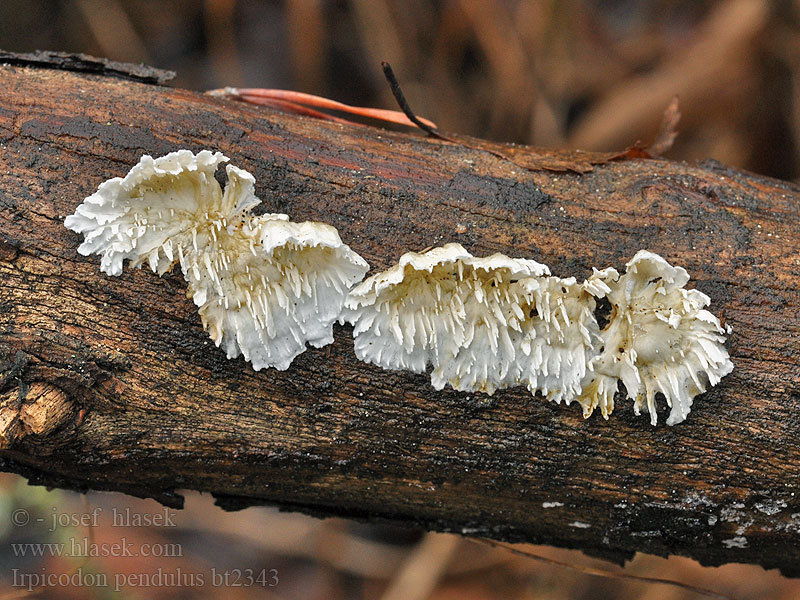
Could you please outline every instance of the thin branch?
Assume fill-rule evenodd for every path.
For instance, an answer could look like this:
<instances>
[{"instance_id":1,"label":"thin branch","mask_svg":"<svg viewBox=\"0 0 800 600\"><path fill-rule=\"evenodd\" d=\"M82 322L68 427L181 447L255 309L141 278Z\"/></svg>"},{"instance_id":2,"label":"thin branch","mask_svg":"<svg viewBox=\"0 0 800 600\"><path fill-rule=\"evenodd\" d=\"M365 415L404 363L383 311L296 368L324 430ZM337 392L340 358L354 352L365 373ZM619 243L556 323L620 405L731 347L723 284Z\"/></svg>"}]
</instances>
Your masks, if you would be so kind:
<instances>
[{"instance_id":1,"label":"thin branch","mask_svg":"<svg viewBox=\"0 0 800 600\"><path fill-rule=\"evenodd\" d=\"M617 572L586 566L573 564L546 557L485 538L469 538L473 541L493 547L503 549L509 552L545 563L563 567L582 573L608 578L674 586L703 596L720 600L735 600L734 598L711 590L668 579L656 578Z\"/></svg>"},{"instance_id":2,"label":"thin branch","mask_svg":"<svg viewBox=\"0 0 800 600\"><path fill-rule=\"evenodd\" d=\"M418 127L433 137L447 141L452 142L454 141L440 134L436 129L417 117L410 107L401 89L398 81L389 63L383 60L381 64L384 74L390 86L392 92L401 109L409 119Z\"/></svg>"}]
</instances>

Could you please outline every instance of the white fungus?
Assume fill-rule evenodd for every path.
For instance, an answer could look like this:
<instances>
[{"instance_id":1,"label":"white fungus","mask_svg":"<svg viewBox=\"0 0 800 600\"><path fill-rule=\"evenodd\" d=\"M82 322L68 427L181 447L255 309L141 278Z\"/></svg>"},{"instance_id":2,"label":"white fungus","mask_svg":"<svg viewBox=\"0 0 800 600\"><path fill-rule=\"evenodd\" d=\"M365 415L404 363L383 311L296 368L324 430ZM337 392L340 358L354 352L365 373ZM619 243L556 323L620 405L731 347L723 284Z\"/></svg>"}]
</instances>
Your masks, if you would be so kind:
<instances>
[{"instance_id":1,"label":"white fungus","mask_svg":"<svg viewBox=\"0 0 800 600\"><path fill-rule=\"evenodd\" d=\"M602 332L603 350L591 363L591 371L583 381L583 391L579 399L587 415L599 406L605 418L613 410L615 393L621 379L637 413L645 406L653 426L657 421L655 397L661 391L671 409L667 422L670 426L682 422L689 414L693 398L718 382L734 368L724 344L726 331L715 316L704 308L710 303L709 297L697 290L683 289L690 277L684 268L671 266L666 260L652 252L641 250L626 264L627 272L621 276L612 268L596 271L584 286L597 297L606 297L613 308L609 322Z\"/></svg>"},{"instance_id":2,"label":"white fungus","mask_svg":"<svg viewBox=\"0 0 800 600\"><path fill-rule=\"evenodd\" d=\"M533 261L496 254L487 258L475 258L458 244L450 243L423 253L406 253L394 267L368 278L350 292L341 319L352 323L356 357L387 369L421 372L432 366L431 383L438 390L448 384L458 390L492 394L497 389L520 385L555 402L579 400L587 418L598 405L606 419L612 410L619 380L623 380L637 415L644 404L656 424L655 393L663 392L672 411L667 421L671 425L685 420L693 398L733 369L724 345L725 333L717 319L704 309L710 299L699 291L683 289L689 278L684 269L670 266L663 258L644 250L636 254L622 278L612 267L598 272L582 284L552 276L546 266ZM607 298L613 307L609 323L601 333L595 314L596 298Z\"/></svg>"},{"instance_id":3,"label":"white fungus","mask_svg":"<svg viewBox=\"0 0 800 600\"><path fill-rule=\"evenodd\" d=\"M524 384L534 393L538 391L551 400L568 402L578 394L587 364L600 340L593 315L594 299L572 280L550 277L548 267L531 260L513 259L498 253L486 258L475 258L458 244L451 243L424 253L406 253L393 268L369 278L352 290L346 301L342 319L354 324L355 352L359 359L387 368L424 372L427 366L432 366L431 383L438 390L448 384L460 391L481 391L491 394L498 389Z\"/></svg>"},{"instance_id":4,"label":"white fungus","mask_svg":"<svg viewBox=\"0 0 800 600\"><path fill-rule=\"evenodd\" d=\"M597 271L584 283L552 276L544 264L499 254L477 259L455 242L426 252L404 254L396 266L372 276L351 290L366 274L369 265L342 242L335 228L318 222L293 223L283 214L250 215L258 203L253 175L229 165L224 192L214 177L218 165L229 160L219 152L181 150L160 158L145 156L125 177L107 180L65 220L65 226L85 236L78 252L101 255L101 271L118 276L126 259L133 267L145 264L161 276L179 262L206 331L231 359L242 353L255 370L271 366L283 370L309 343L318 347L332 343L332 324L337 318L352 323L356 357L388 369L422 372L432 366L431 381L436 390L448 385L459 391L494 393L498 389L521 385L555 402L579 401L587 418L598 406L606 419L612 411L620 380L638 413L645 408L656 425L656 394L662 393L671 409L667 422L670 426L686 419L694 397L720 381L733 367L724 344L726 331L706 307L711 300L703 293L685 288L689 275L648 250L636 253L622 276L613 268ZM595 314L596 298L606 298L612 307L608 323L601 332Z\"/></svg>"},{"instance_id":5,"label":"white fungus","mask_svg":"<svg viewBox=\"0 0 800 600\"><path fill-rule=\"evenodd\" d=\"M254 192L254 178L250 173L229 165L226 169L228 179L224 192L213 176L218 165L229 160L219 152L181 150L156 159L146 155L125 177L106 181L65 220L65 225L85 238L78 251L84 255L101 254L101 270L110 275L119 275L126 258L133 267L145 263L160 276L178 262L189 285L188 294L199 308L203 325L217 346L221 345L230 359L242 354L257 370L271 366L284 370L309 342L318 348L332 342L332 324L338 317L349 288L362 279L369 267L365 261L345 245L333 226L315 222L293 223L283 214L251 215L250 210L260 202Z\"/></svg>"}]
</instances>

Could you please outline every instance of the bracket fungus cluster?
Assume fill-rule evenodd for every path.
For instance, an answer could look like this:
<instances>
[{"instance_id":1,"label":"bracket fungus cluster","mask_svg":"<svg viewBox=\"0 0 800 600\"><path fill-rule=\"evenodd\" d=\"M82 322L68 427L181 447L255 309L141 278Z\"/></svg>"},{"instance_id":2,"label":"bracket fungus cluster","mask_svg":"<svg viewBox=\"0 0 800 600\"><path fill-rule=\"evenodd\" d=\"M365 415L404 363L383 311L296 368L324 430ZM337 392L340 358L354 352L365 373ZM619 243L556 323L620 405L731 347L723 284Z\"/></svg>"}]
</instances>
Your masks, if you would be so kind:
<instances>
[{"instance_id":1,"label":"bracket fungus cluster","mask_svg":"<svg viewBox=\"0 0 800 600\"><path fill-rule=\"evenodd\" d=\"M551 276L548 267L532 260L511 258L500 254L478 259L454 242L422 253L405 253L396 265L361 282L370 266L343 242L333 226L314 222L293 223L286 214L251 215L258 203L253 175L228 164L224 192L213 174L228 158L218 152L181 150L156 159L146 155L125 177L107 180L64 221L68 228L85 236L78 252L101 255L101 271L118 276L126 259L132 267L146 264L160 276L179 263L206 331L231 359L242 354L257 370L269 366L284 370L309 344L320 347L333 342L332 325L335 320L352 323L356 357L384 368L422 373L430 367L433 387L490 393L520 384L554 402L580 402L587 417L598 407L607 419L621 380L638 414L644 406L656 425L655 395L662 392L671 408L668 425L686 419L693 399L734 368L724 347L725 331L717 318L705 309L710 298L696 290L685 290L689 274L647 250L636 253L622 276L613 268L597 271L585 282ZM606 298L612 308L608 324L602 330L594 314L598 298Z\"/></svg>"},{"instance_id":2,"label":"bracket fungus cluster","mask_svg":"<svg viewBox=\"0 0 800 600\"><path fill-rule=\"evenodd\" d=\"M699 291L683 289L689 278L684 268L673 267L652 252L641 251L627 264L628 270L621 278L614 268L597 271L585 282L551 276L548 268L536 262L497 255L477 259L456 243L425 252L404 254L396 266L370 277L350 291L342 318L353 324L357 358L386 368L423 372L431 365L431 382L437 390L449 384L456 390L492 392L521 384L555 402L579 401L587 418L597 406L608 419L620 379L634 402L637 415L644 404L656 425L655 393L662 392L671 408L668 424L680 423L687 417L693 398L733 369L724 345L724 331L717 318L704 309L710 299ZM613 306L609 321L602 332L595 316L596 299L606 297Z\"/></svg>"},{"instance_id":3,"label":"bracket fungus cluster","mask_svg":"<svg viewBox=\"0 0 800 600\"><path fill-rule=\"evenodd\" d=\"M403 369L421 373L432 365L431 383L438 390L449 384L456 390L492 393L497 389L525 384L532 393L538 391L552 401L568 400L580 392L580 384L599 338L599 330L592 314L594 303L574 281L551 278L548 267L531 260L513 259L498 253L486 258L475 258L457 243L451 243L424 253L406 253L393 268L369 278L352 290L346 301L343 318L354 325L355 353L359 359L391 369Z\"/></svg>"},{"instance_id":4,"label":"bracket fungus cluster","mask_svg":"<svg viewBox=\"0 0 800 600\"><path fill-rule=\"evenodd\" d=\"M84 255L101 254L101 270L110 275L120 275L124 259L134 267L145 263L160 276L179 262L191 296L214 343L224 349L229 359L243 354L256 370L270 366L283 370L310 344L319 347L333 342L332 324L338 317L349 288L362 279L370 266L344 243L333 226L315 222L293 223L283 214L250 215L250 210L261 202L254 194L254 178L250 173L230 165L226 169L228 179L224 192L213 175L219 165L229 159L218 152L181 150L156 159L146 155L125 177L107 180L65 220L65 225L85 238L78 251Z\"/></svg>"}]
</instances>

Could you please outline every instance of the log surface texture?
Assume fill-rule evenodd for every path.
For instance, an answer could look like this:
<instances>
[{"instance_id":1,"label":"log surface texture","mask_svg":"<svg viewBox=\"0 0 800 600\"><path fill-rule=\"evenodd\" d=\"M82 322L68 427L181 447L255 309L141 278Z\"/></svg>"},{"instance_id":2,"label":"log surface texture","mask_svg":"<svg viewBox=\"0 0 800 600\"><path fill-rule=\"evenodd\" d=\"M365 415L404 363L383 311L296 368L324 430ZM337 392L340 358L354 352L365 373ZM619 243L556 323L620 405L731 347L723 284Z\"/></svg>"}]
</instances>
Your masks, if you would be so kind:
<instances>
[{"instance_id":1,"label":"log surface texture","mask_svg":"<svg viewBox=\"0 0 800 600\"><path fill-rule=\"evenodd\" d=\"M707 565L746 561L800 576L800 292L800 189L793 185L733 170L711 160L697 165L645 159L606 161L598 155L545 151L470 140L471 147L410 134L329 123L123 78L16 63L0 67L0 447L0 469L22 474L37 484L80 490L117 490L181 507L180 488L211 492L227 510L265 503L311 513L413 524L436 530L569 547L621 562L636 551L692 556ZM557 406L518 388L487 395L433 390L426 375L384 371L355 359L350 327L335 326L335 344L301 354L287 371L255 371L241 359L228 361L203 330L178 268L161 279L145 268L109 278L99 271L99 259L76 253L81 237L63 227L63 219L106 178L124 175L145 153L158 156L180 148L220 150L255 175L262 210L331 223L374 270L389 267L404 252L456 240L478 257L496 252L543 261L557 276L585 278L593 266L621 268L642 247L688 269L694 285L712 298L711 310L734 328L728 344L736 369L716 387L696 399L688 421L673 427L634 416L631 401L619 397L614 415L583 420L579 405ZM480 149L479 145L510 154L516 163Z\"/></svg>"}]
</instances>

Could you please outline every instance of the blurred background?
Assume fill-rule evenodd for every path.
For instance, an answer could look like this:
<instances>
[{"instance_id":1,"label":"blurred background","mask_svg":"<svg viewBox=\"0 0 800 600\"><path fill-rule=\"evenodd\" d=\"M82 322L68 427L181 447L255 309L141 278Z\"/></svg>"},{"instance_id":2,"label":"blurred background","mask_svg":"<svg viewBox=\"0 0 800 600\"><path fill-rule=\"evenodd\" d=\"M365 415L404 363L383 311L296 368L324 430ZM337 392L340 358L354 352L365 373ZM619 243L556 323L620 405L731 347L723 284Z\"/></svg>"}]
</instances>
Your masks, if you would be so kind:
<instances>
[{"instance_id":1,"label":"blurred background","mask_svg":"<svg viewBox=\"0 0 800 600\"><path fill-rule=\"evenodd\" d=\"M128 62L143 62L178 72L174 85L200 90L225 86L286 88L329 97L352 104L396 109L380 68L381 59L391 62L415 111L436 121L442 129L502 141L591 150L621 150L637 140L652 140L664 109L675 94L680 96L683 119L671 158L693 160L711 157L733 166L784 179L800 178L800 2L794 0L223 0L0 0L0 47L13 51L48 49L82 52Z\"/></svg>"},{"instance_id":2,"label":"blurred background","mask_svg":"<svg viewBox=\"0 0 800 600\"><path fill-rule=\"evenodd\" d=\"M283 0L0 0L0 48L11 51L54 50L82 52L122 61L146 63L178 72L173 85L199 90L229 86L281 88L307 92L362 106L397 108L380 69L380 60L390 61L415 112L435 120L442 129L496 140L562 148L621 150L637 140L651 141L673 95L680 95L682 118L670 158L690 161L713 158L733 166L788 180L800 179L800 0ZM224 598L437 600L452 599L686 599L700 596L677 588L595 577L535 561L455 536L331 519L321 520L262 507L224 514L207 495L188 493L186 511L171 511L173 524L136 522L164 513L157 503L114 494L80 495L28 486L22 478L0 474L0 535L0 599L33 596L49 598ZM628 573L672 579L744 598L799 598L800 583L749 565L704 568L687 559L638 556L625 568ZM542 547L518 546L568 563L619 570L578 552ZM76 557L76 550L127 542L134 556ZM47 573L73 577L77 585L40 588L26 584ZM114 525L112 510L133 518ZM100 515L92 523L75 522L83 514Z\"/></svg>"}]
</instances>

